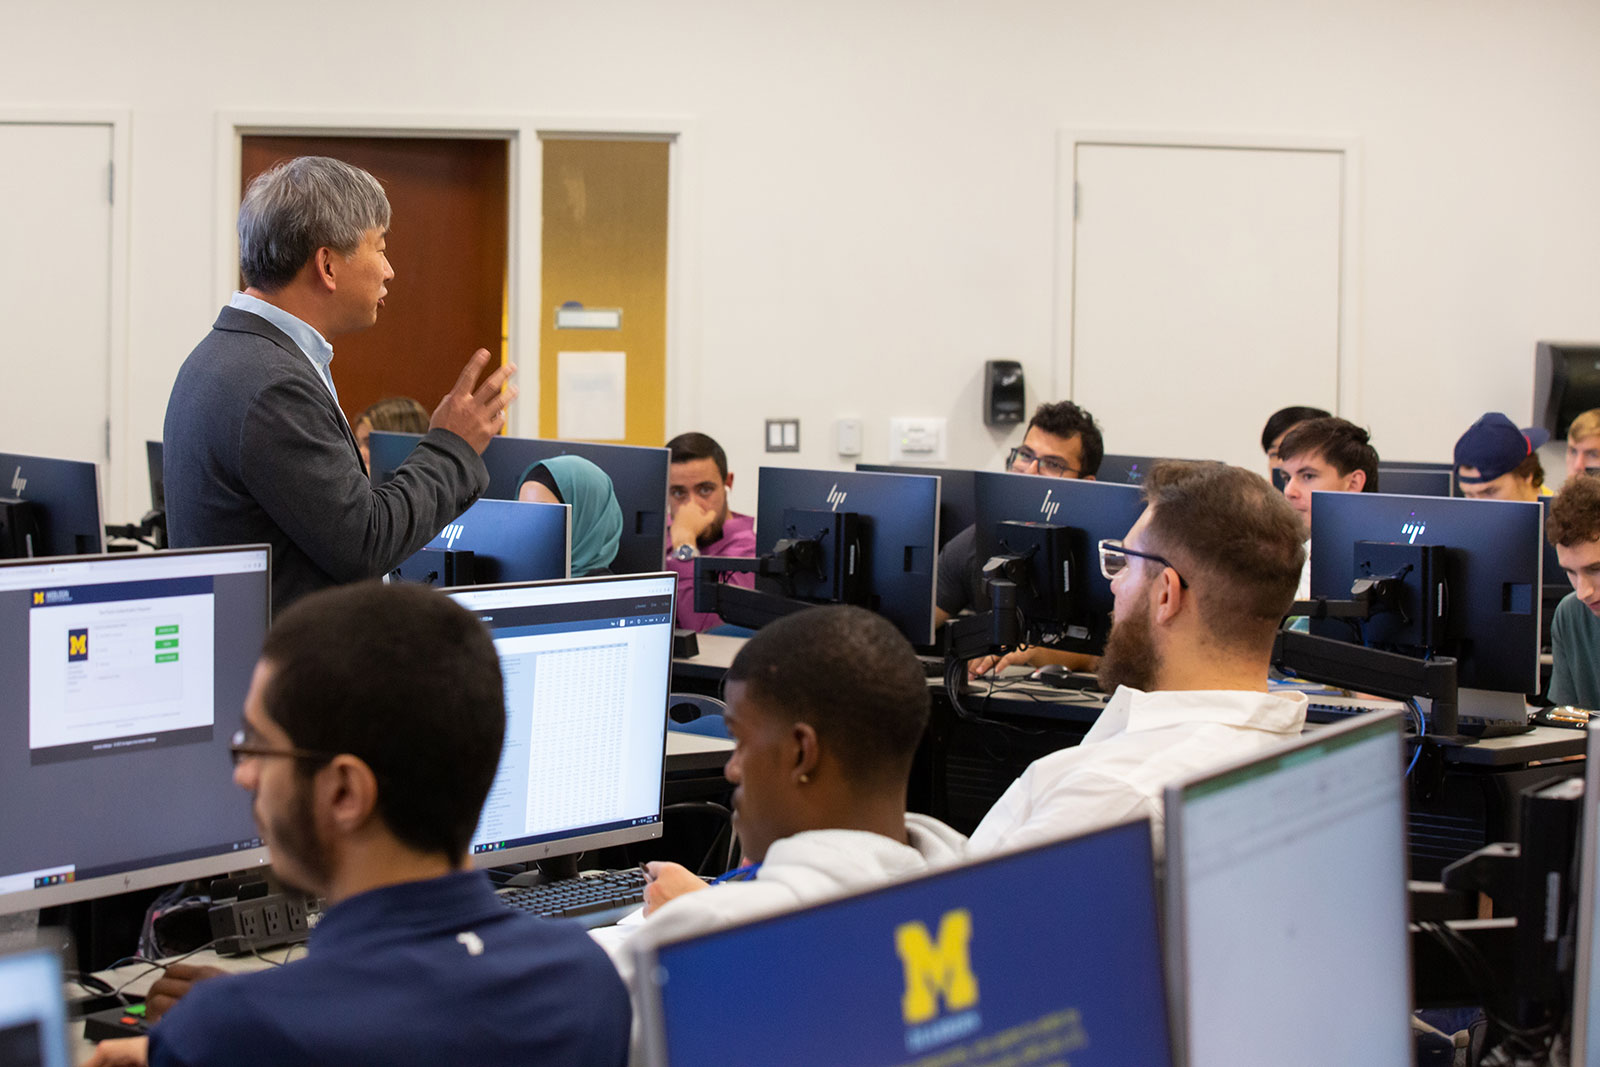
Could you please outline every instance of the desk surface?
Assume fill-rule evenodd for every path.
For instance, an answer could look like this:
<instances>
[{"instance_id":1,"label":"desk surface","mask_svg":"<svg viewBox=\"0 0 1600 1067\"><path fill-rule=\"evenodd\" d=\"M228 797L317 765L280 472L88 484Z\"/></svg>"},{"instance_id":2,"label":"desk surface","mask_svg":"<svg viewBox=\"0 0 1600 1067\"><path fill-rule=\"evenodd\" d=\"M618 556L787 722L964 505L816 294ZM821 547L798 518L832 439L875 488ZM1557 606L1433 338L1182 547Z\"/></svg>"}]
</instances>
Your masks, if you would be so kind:
<instances>
[{"instance_id":1,"label":"desk surface","mask_svg":"<svg viewBox=\"0 0 1600 1067\"><path fill-rule=\"evenodd\" d=\"M674 658L672 670L675 676L705 679L720 679L731 665L734 658L748 639L744 637L701 633L697 637L698 653L695 657Z\"/></svg>"}]
</instances>

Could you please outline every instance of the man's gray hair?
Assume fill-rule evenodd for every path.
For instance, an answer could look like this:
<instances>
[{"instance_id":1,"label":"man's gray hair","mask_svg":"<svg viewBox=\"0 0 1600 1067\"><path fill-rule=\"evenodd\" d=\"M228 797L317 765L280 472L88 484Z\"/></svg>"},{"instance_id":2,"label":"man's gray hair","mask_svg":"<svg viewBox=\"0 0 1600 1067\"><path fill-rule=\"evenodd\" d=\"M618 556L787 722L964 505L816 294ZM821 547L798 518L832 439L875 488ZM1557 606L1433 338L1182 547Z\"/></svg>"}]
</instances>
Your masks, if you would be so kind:
<instances>
[{"instance_id":1,"label":"man's gray hair","mask_svg":"<svg viewBox=\"0 0 1600 1067\"><path fill-rule=\"evenodd\" d=\"M252 180L245 193L238 217L241 274L248 286L271 292L288 284L320 247L328 247L346 255L353 254L370 228L388 229L391 207L379 182L369 172L329 157L305 156L278 163Z\"/></svg>"}]
</instances>

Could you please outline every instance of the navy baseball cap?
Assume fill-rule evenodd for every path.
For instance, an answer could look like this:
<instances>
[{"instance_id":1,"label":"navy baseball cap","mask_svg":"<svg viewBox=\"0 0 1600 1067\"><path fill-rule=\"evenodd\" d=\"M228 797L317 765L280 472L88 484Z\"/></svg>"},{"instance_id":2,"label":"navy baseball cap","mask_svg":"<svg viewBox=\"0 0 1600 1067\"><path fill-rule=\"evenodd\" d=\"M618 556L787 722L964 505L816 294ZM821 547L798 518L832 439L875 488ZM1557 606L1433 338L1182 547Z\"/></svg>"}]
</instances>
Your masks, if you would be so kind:
<instances>
[{"instance_id":1,"label":"navy baseball cap","mask_svg":"<svg viewBox=\"0 0 1600 1067\"><path fill-rule=\"evenodd\" d=\"M1454 459L1458 481L1469 484L1478 484L1496 479L1512 471L1549 439L1548 431L1537 428L1520 429L1504 413L1492 412L1480 417L1455 444ZM1473 477L1461 476L1461 467L1473 467L1479 472Z\"/></svg>"}]
</instances>

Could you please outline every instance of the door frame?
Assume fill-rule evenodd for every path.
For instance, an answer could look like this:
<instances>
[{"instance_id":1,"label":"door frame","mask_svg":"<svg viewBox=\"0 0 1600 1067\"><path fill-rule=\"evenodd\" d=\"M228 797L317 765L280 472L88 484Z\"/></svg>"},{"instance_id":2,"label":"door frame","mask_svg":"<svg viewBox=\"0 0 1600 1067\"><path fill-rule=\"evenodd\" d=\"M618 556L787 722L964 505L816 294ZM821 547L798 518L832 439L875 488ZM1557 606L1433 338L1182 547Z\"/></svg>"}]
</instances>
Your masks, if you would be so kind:
<instances>
[{"instance_id":1,"label":"door frame","mask_svg":"<svg viewBox=\"0 0 1600 1067\"><path fill-rule=\"evenodd\" d=\"M517 367L518 395L508 412L507 433L533 437L539 426L539 383L543 165L541 136L666 140L669 144L669 176L665 411L668 427L694 425L699 370L687 355L698 350L697 279L693 221L697 177L692 162L696 145L694 123L688 119L627 117L591 118L505 114L348 113L227 111L218 114L216 124L214 304L227 303L238 278L237 197L242 178L240 156L244 136L259 135L498 139L508 141L508 259L507 356ZM463 363L470 351L458 353Z\"/></svg>"},{"instance_id":2,"label":"door frame","mask_svg":"<svg viewBox=\"0 0 1600 1067\"><path fill-rule=\"evenodd\" d=\"M1222 133L1068 127L1058 131L1056 183L1055 308L1053 320L1051 396L1072 398L1075 388L1074 361L1076 254L1076 151L1079 146L1157 147L1330 152L1341 154L1341 217L1338 334L1336 355L1337 415L1361 423L1362 377L1360 332L1361 228L1361 141L1355 136Z\"/></svg>"},{"instance_id":3,"label":"door frame","mask_svg":"<svg viewBox=\"0 0 1600 1067\"><path fill-rule=\"evenodd\" d=\"M106 456L100 478L103 523L136 519L145 509L142 504L131 512L133 472L145 470L143 442L132 440L132 424L128 393L129 321L128 315L131 146L131 110L110 108L0 107L0 125L108 126L111 133L111 174L108 182L111 205L108 263L109 275Z\"/></svg>"}]
</instances>

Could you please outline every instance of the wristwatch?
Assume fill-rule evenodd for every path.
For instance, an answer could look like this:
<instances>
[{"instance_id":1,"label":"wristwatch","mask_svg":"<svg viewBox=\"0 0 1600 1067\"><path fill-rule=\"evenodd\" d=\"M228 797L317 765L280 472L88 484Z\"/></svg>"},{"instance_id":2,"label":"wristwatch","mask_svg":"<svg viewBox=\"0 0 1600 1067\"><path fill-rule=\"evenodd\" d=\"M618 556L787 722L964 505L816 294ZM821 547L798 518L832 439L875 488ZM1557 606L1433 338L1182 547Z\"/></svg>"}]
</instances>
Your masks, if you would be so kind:
<instances>
[{"instance_id":1,"label":"wristwatch","mask_svg":"<svg viewBox=\"0 0 1600 1067\"><path fill-rule=\"evenodd\" d=\"M685 544L672 551L671 558L681 562L687 562L692 560L700 555L698 548L693 544Z\"/></svg>"}]
</instances>

